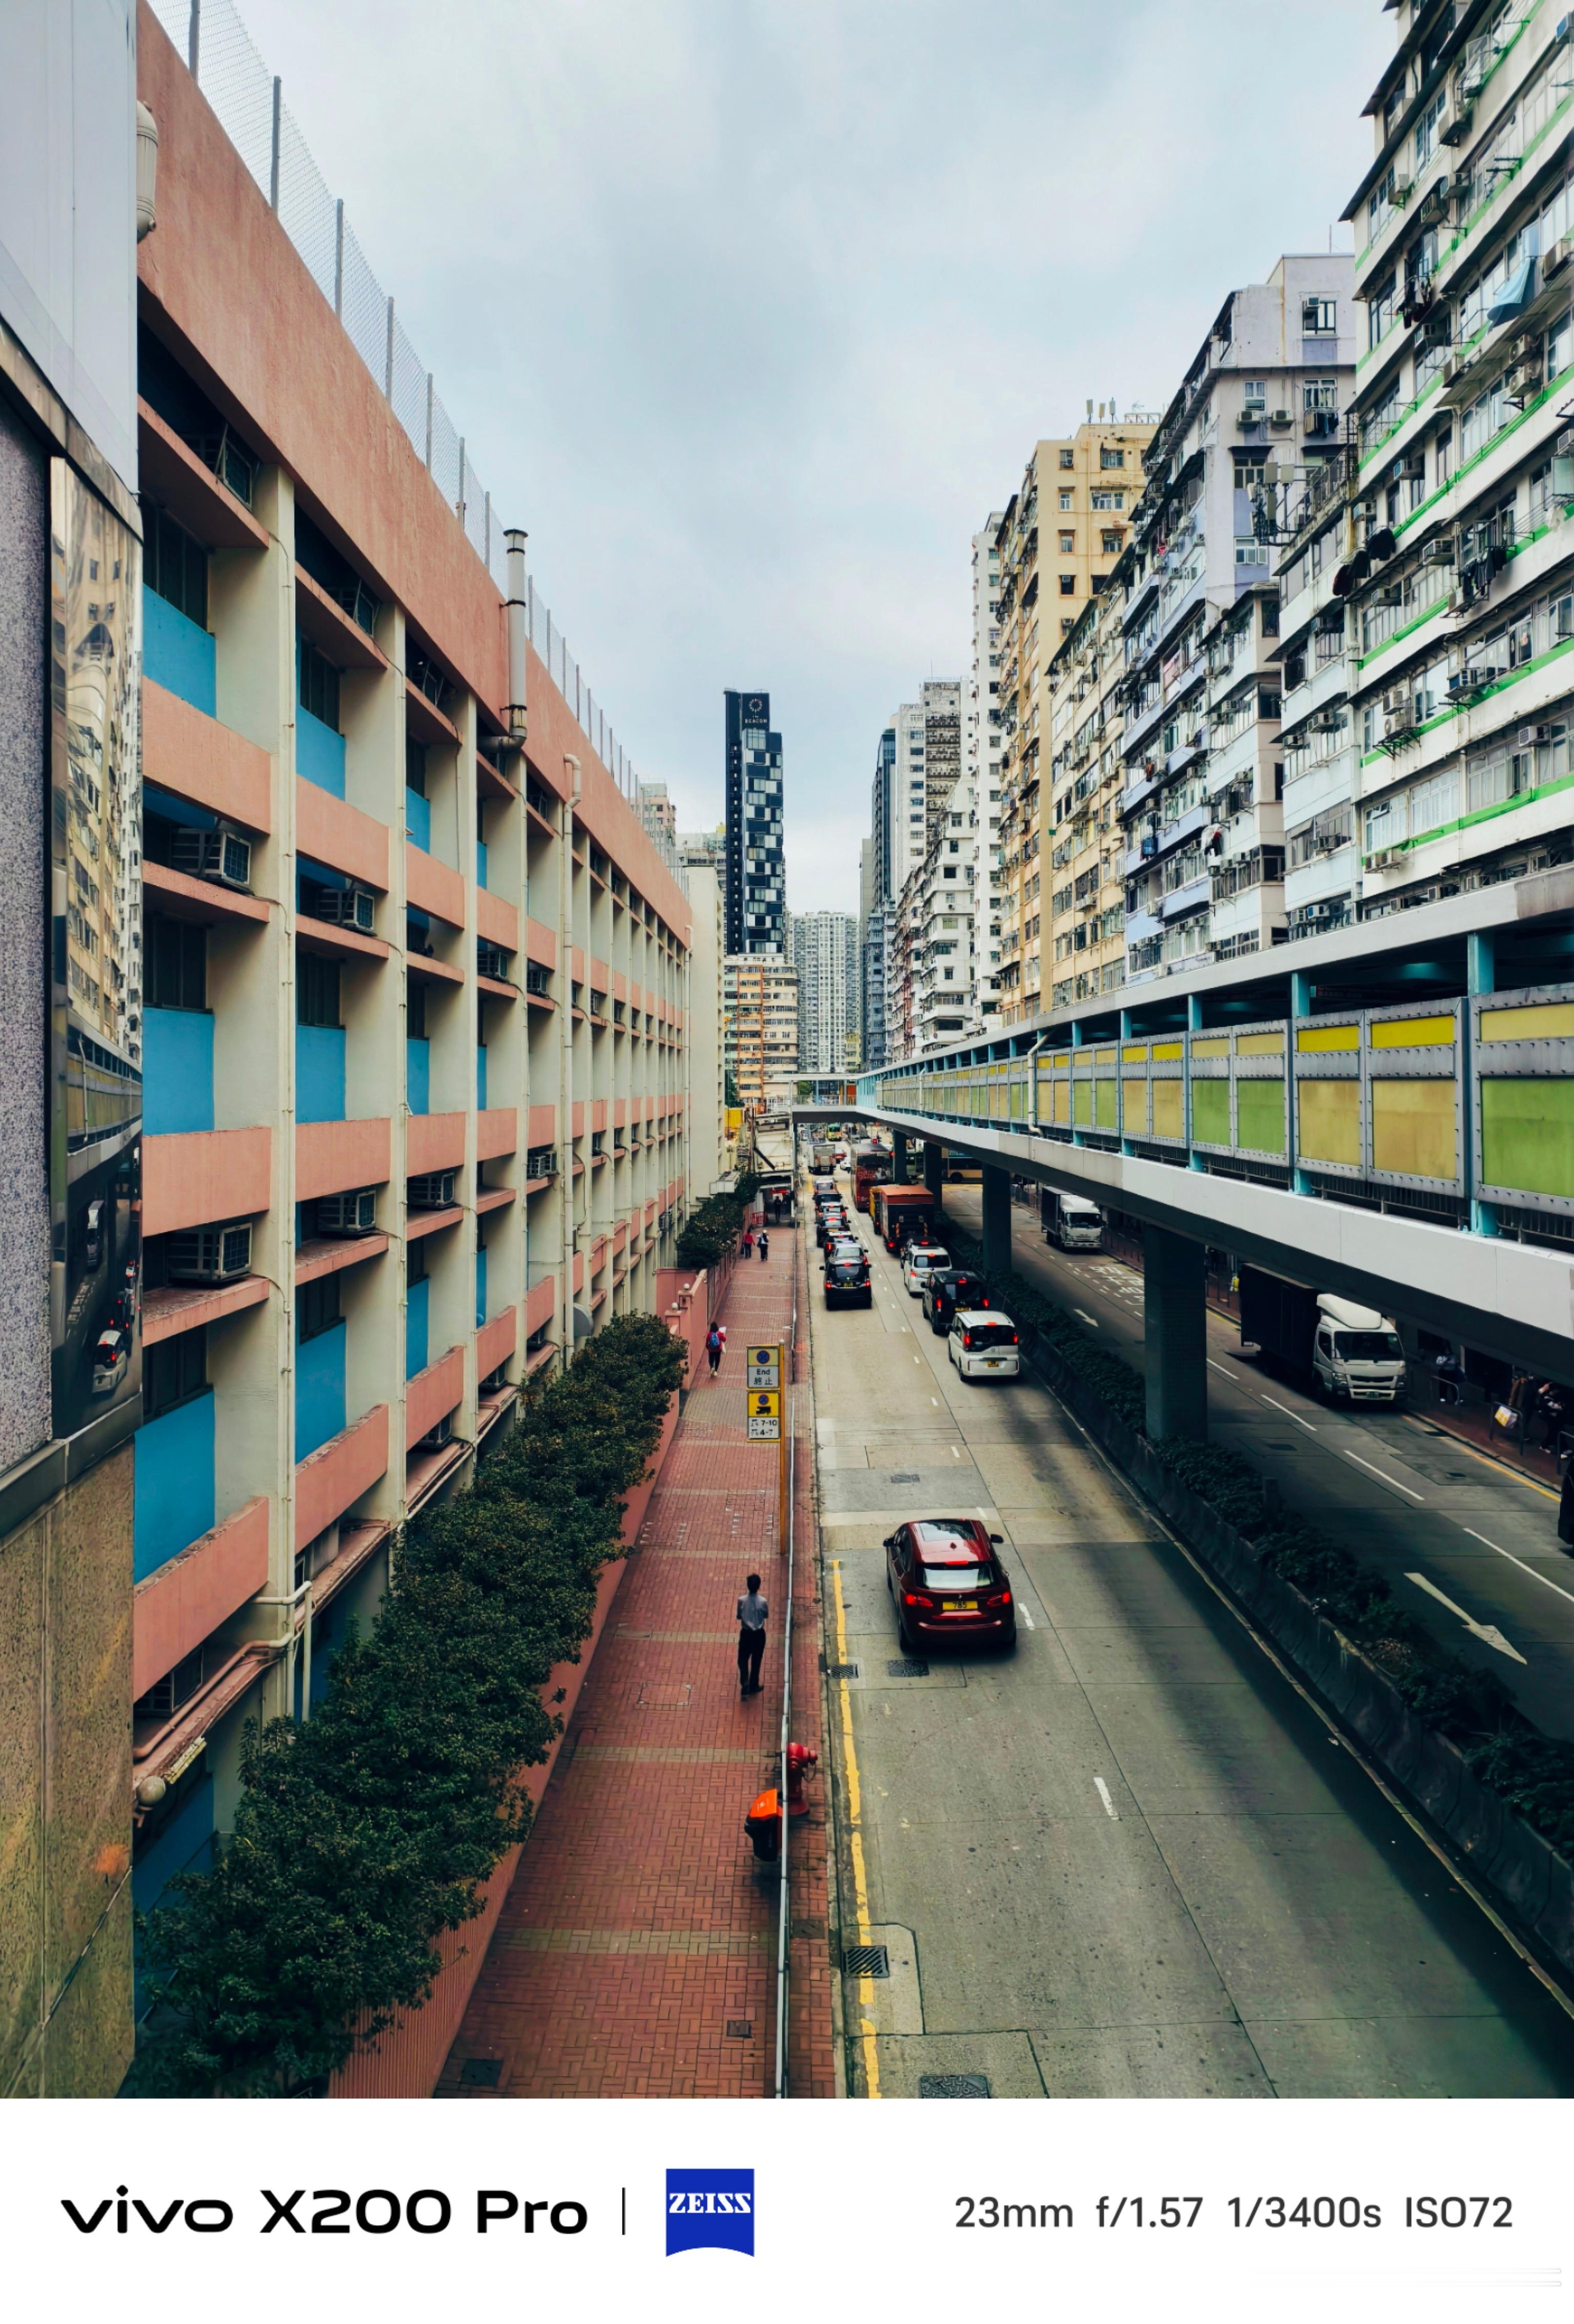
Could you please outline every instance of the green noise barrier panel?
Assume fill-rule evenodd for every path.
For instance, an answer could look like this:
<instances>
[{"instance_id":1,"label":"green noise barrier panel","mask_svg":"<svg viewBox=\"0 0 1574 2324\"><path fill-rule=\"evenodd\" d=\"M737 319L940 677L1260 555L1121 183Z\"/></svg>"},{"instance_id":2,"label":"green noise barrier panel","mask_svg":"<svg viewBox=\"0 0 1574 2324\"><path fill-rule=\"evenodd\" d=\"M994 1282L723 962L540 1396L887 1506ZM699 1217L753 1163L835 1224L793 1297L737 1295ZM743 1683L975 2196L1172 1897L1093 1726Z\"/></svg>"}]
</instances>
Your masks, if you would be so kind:
<instances>
[{"instance_id":1,"label":"green noise barrier panel","mask_svg":"<svg viewBox=\"0 0 1574 2324\"><path fill-rule=\"evenodd\" d=\"M1574 1200L1574 1080L1542 1075L1526 1078L1483 1076L1479 1083L1483 1183L1521 1191Z\"/></svg>"}]
</instances>

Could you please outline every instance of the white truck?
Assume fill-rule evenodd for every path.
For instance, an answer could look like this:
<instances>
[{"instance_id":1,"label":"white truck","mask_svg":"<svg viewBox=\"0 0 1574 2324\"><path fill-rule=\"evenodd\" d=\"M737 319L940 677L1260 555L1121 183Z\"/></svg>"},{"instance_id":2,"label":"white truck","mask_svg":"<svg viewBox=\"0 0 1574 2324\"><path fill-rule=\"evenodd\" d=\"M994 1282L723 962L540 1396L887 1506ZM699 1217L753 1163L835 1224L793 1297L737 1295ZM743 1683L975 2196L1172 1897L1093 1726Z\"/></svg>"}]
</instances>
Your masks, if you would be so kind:
<instances>
[{"instance_id":1,"label":"white truck","mask_svg":"<svg viewBox=\"0 0 1574 2324\"><path fill-rule=\"evenodd\" d=\"M1391 1318L1345 1298L1288 1281L1247 1265L1239 1269L1242 1342L1255 1342L1262 1352L1303 1377L1308 1375L1334 1401L1395 1403L1404 1395L1406 1379L1405 1358L1396 1325Z\"/></svg>"},{"instance_id":2,"label":"white truck","mask_svg":"<svg viewBox=\"0 0 1574 2324\"><path fill-rule=\"evenodd\" d=\"M1103 1220L1100 1207L1090 1200L1047 1186L1040 1186L1040 1220L1045 1240L1066 1250L1097 1250L1102 1247Z\"/></svg>"}]
</instances>

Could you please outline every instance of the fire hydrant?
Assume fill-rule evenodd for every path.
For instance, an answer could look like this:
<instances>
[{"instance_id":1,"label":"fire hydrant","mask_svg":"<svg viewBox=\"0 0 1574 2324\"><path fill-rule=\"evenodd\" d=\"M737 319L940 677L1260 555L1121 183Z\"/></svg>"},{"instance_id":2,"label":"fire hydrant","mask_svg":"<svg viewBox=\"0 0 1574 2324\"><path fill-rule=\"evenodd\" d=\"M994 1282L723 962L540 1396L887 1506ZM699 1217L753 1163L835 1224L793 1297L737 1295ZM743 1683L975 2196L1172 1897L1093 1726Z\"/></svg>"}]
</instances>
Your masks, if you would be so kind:
<instances>
[{"instance_id":1,"label":"fire hydrant","mask_svg":"<svg viewBox=\"0 0 1574 2324\"><path fill-rule=\"evenodd\" d=\"M809 1807L803 1787L805 1778L817 1766L817 1754L810 1748L798 1742L788 1745L787 1752L787 1813L793 1816L807 1815Z\"/></svg>"}]
</instances>

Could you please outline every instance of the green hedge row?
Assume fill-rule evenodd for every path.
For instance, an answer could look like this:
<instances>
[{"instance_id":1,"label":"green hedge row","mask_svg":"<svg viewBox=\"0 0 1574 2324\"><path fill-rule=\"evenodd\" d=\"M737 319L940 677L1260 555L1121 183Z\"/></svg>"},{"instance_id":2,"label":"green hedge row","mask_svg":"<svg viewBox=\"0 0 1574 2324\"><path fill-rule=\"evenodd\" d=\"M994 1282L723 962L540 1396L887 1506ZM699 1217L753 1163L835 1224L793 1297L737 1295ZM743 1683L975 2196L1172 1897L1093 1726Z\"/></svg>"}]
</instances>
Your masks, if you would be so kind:
<instances>
[{"instance_id":1,"label":"green hedge row","mask_svg":"<svg viewBox=\"0 0 1574 2324\"><path fill-rule=\"evenodd\" d=\"M679 1264L706 1269L717 1265L736 1247L746 1215L757 1196L760 1182L757 1173L740 1176L732 1192L713 1195L694 1209L680 1233L675 1249Z\"/></svg>"},{"instance_id":2,"label":"green hedge row","mask_svg":"<svg viewBox=\"0 0 1574 2324\"><path fill-rule=\"evenodd\" d=\"M1493 1674L1475 1671L1450 1654L1401 1607L1384 1577L1276 1501L1267 1480L1242 1457L1223 1446L1163 1438L1149 1447L1170 1472L1250 1540L1266 1563L1305 1596L1378 1665L1417 1715L1458 1745L1471 1768L1555 1848L1574 1853L1574 1745L1549 1738L1527 1721ZM1017 1271L983 1270L980 1244L947 1219L944 1242L957 1258L984 1272L993 1299L1049 1344L1126 1425L1143 1434L1146 1395L1142 1377Z\"/></svg>"},{"instance_id":3,"label":"green hedge row","mask_svg":"<svg viewBox=\"0 0 1574 2324\"><path fill-rule=\"evenodd\" d=\"M306 1725L283 1718L246 1732L235 1830L210 1870L181 1877L141 1931L154 2006L129 2088L133 2095L282 2096L318 2081L429 1994L437 1965L433 1941L480 1910L479 1889L529 1823L519 1772L543 1760L562 1722L540 1694L555 1665L576 1658L592 1624L601 1568L621 1553L622 1499L645 1474L682 1370L680 1346L654 1317L617 1318L584 1348L566 1374L529 1393L518 1425L480 1468L472 1489L416 1518L398 1544L394 1586L373 1628L346 1635L320 1705Z\"/></svg>"}]
</instances>

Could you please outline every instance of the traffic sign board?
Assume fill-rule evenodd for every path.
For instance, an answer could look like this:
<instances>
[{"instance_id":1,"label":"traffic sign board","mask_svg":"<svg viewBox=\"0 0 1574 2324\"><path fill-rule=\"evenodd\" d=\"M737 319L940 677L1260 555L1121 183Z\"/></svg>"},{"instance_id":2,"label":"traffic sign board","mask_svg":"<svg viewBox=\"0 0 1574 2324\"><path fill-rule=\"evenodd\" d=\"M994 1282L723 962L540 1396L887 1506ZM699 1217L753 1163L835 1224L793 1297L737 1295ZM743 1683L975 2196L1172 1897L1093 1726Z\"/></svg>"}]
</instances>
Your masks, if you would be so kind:
<instances>
[{"instance_id":1,"label":"traffic sign board","mask_svg":"<svg viewBox=\"0 0 1574 2324\"><path fill-rule=\"evenodd\" d=\"M779 1442L781 1437L780 1392L773 1388L751 1389L747 1399L747 1434L750 1441Z\"/></svg>"},{"instance_id":2,"label":"traffic sign board","mask_svg":"<svg viewBox=\"0 0 1574 2324\"><path fill-rule=\"evenodd\" d=\"M746 1387L750 1389L779 1389L781 1384L783 1351L781 1344L750 1345L746 1351Z\"/></svg>"}]
</instances>

